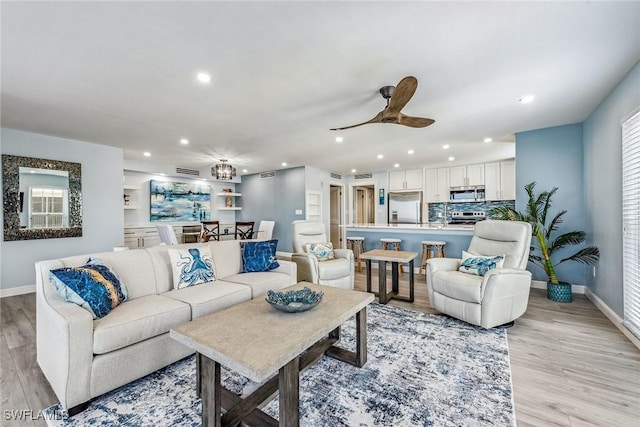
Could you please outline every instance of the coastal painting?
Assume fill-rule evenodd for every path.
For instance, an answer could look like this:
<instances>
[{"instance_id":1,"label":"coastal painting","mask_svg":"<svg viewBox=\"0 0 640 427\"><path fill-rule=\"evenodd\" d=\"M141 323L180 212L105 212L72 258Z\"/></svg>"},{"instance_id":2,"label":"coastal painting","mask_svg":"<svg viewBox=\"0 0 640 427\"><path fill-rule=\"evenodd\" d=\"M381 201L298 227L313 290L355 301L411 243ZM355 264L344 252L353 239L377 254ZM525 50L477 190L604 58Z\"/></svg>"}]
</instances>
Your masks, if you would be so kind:
<instances>
[{"instance_id":1,"label":"coastal painting","mask_svg":"<svg viewBox=\"0 0 640 427\"><path fill-rule=\"evenodd\" d=\"M211 199L211 188L209 185L189 183L150 180L150 222L181 222L192 221L197 222L210 219Z\"/></svg>"}]
</instances>

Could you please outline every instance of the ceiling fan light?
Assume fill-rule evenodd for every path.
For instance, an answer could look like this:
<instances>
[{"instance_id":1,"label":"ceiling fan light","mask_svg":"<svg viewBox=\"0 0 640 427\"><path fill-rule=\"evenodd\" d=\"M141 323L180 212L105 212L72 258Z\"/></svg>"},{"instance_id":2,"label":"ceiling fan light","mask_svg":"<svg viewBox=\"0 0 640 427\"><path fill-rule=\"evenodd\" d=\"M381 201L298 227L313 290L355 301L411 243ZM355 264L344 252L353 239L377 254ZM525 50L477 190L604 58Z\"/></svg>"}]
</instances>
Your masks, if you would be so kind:
<instances>
[{"instance_id":1,"label":"ceiling fan light","mask_svg":"<svg viewBox=\"0 0 640 427\"><path fill-rule=\"evenodd\" d=\"M211 173L216 179L221 180L230 180L236 176L236 168L229 164L228 164L226 159L220 159L220 163L216 165L211 168Z\"/></svg>"}]
</instances>

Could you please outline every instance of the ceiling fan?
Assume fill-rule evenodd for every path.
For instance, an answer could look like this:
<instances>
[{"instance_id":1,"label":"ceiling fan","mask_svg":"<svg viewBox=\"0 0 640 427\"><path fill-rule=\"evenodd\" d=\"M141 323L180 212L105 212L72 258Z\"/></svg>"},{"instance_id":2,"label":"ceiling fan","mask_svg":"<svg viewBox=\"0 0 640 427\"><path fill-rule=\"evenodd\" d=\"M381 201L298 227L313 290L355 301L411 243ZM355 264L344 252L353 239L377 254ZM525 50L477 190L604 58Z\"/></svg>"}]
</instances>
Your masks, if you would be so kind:
<instances>
[{"instance_id":1,"label":"ceiling fan","mask_svg":"<svg viewBox=\"0 0 640 427\"><path fill-rule=\"evenodd\" d=\"M416 128L427 127L436 121L432 119L419 117L415 117L404 115L401 111L413 96L417 88L418 83L416 78L412 76L407 76L400 81L396 86L385 86L379 89L381 96L387 100L387 106L373 118L368 121L354 125L343 127L329 129L332 130L343 130L371 123L385 123L398 124Z\"/></svg>"}]
</instances>

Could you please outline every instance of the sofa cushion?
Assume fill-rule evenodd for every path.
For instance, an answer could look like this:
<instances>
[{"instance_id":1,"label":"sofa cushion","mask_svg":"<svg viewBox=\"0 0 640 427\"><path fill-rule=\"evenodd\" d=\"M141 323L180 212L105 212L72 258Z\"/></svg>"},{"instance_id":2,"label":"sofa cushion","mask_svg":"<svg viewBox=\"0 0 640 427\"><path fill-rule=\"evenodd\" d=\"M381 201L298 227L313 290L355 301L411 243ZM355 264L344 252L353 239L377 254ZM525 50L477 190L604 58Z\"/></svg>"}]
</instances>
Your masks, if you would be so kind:
<instances>
[{"instance_id":1,"label":"sofa cushion","mask_svg":"<svg viewBox=\"0 0 640 427\"><path fill-rule=\"evenodd\" d=\"M189 321L191 316L189 305L174 299L159 295L149 295L124 302L106 316L94 321L94 329L93 352L97 354L107 353L167 332L174 326Z\"/></svg>"},{"instance_id":2,"label":"sofa cushion","mask_svg":"<svg viewBox=\"0 0 640 427\"><path fill-rule=\"evenodd\" d=\"M330 260L329 260L318 263L319 275L320 279L324 279L329 280L342 278L349 275L351 272L351 266L350 261L344 258L335 258Z\"/></svg>"},{"instance_id":3,"label":"sofa cushion","mask_svg":"<svg viewBox=\"0 0 640 427\"><path fill-rule=\"evenodd\" d=\"M217 280L217 281L167 292L161 295L163 296L187 303L191 308L191 315L192 319L216 312L231 306L251 299L251 288L243 285Z\"/></svg>"},{"instance_id":4,"label":"sofa cushion","mask_svg":"<svg viewBox=\"0 0 640 427\"><path fill-rule=\"evenodd\" d=\"M291 285L292 284L291 275L278 272L270 271L268 272L262 272L242 273L230 276L224 278L225 281L245 285L251 288L252 299L266 294L268 290L278 290Z\"/></svg>"},{"instance_id":5,"label":"sofa cushion","mask_svg":"<svg viewBox=\"0 0 640 427\"><path fill-rule=\"evenodd\" d=\"M262 272L271 270L279 267L276 257L277 240L268 240L270 241L241 242L242 272L246 273L255 272Z\"/></svg>"},{"instance_id":6,"label":"sofa cushion","mask_svg":"<svg viewBox=\"0 0 640 427\"><path fill-rule=\"evenodd\" d=\"M468 302L479 303L482 301L482 292L481 285L483 281L483 277L457 271L436 271L432 276L432 281L431 286L434 292L440 293L455 299Z\"/></svg>"},{"instance_id":7,"label":"sofa cushion","mask_svg":"<svg viewBox=\"0 0 640 427\"><path fill-rule=\"evenodd\" d=\"M217 277L223 279L228 276L240 273L242 270L242 265L240 245L240 241L236 240L225 240L221 241L212 241L205 243L210 249L212 256Z\"/></svg>"},{"instance_id":8,"label":"sofa cushion","mask_svg":"<svg viewBox=\"0 0 640 427\"><path fill-rule=\"evenodd\" d=\"M117 275L110 267L99 260L95 259L80 267L67 267L56 269L50 271L50 282L60 296L66 301L74 303L82 307L91 313L94 319L104 317L116 307L126 300L128 294L126 288Z\"/></svg>"},{"instance_id":9,"label":"sofa cushion","mask_svg":"<svg viewBox=\"0 0 640 427\"><path fill-rule=\"evenodd\" d=\"M173 274L173 283L174 289L180 289L216 280L212 257L208 246L202 247L194 247L170 249L168 251L171 263Z\"/></svg>"}]
</instances>

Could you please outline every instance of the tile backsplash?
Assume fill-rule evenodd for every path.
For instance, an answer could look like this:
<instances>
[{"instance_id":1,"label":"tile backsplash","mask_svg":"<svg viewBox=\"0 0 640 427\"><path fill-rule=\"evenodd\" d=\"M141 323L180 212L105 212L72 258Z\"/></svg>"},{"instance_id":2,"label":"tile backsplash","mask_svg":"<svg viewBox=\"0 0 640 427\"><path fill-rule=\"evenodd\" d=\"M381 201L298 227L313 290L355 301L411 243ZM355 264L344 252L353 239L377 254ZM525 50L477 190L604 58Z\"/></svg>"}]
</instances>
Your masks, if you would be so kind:
<instances>
[{"instance_id":1,"label":"tile backsplash","mask_svg":"<svg viewBox=\"0 0 640 427\"><path fill-rule=\"evenodd\" d=\"M448 206L448 216L447 221L451 221L451 211L483 211L488 215L489 210L495 207L507 205L515 209L515 200L507 200L505 201L470 202L462 203L429 203L428 214L428 218L429 222L438 222L442 221L445 208L445 205Z\"/></svg>"}]
</instances>

